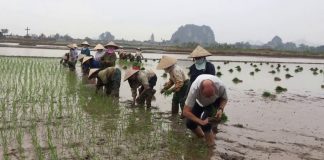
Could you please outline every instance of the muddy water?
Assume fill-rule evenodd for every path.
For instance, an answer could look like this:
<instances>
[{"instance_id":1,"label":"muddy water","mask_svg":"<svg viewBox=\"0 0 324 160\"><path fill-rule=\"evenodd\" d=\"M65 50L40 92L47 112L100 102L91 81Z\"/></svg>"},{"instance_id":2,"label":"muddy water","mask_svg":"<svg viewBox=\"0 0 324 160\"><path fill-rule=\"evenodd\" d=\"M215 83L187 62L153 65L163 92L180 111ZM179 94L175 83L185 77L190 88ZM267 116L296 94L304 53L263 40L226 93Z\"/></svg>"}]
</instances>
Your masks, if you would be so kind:
<instances>
[{"instance_id":1,"label":"muddy water","mask_svg":"<svg viewBox=\"0 0 324 160\"><path fill-rule=\"evenodd\" d=\"M32 76L21 76L22 80L17 79L18 83L7 81L8 85L18 89L18 93L22 92L24 96L18 96L19 98L5 98L18 94L12 91L0 94L5 101L2 105L9 109L2 111L1 136L10 139L10 134L14 133L12 122L21 122L12 117L18 116L28 120L22 129L36 125L36 132L39 137L40 145L47 159L53 155L48 148L48 130L53 130L54 145L58 147L57 152L60 158L79 158L70 155L79 155L83 158L90 158L94 155L101 159L154 159L308 159L324 159L324 128L322 124L324 111L324 90L320 88L324 81L324 74L315 75L308 69L316 67L323 70L323 64L281 64L280 73L276 69L277 64L273 61L319 62L323 60L299 59L283 59L261 58L275 63L265 64L255 63L260 70L253 77L249 73L256 69L248 63L231 62L225 65L221 62L214 62L215 67L220 66L217 70L223 74L220 78L224 81L228 88L229 102L225 110L230 122L219 126L219 131L216 136L216 150L207 150L203 142L195 138L184 126L184 122L177 117L170 117L171 97L164 97L157 92L152 111L141 108L129 108L130 90L127 82L122 82L119 103L122 107L114 108L112 102L102 97L94 94L93 82L88 81L81 76L79 63L77 69L77 74L69 72L66 68L60 67L57 59L35 59L27 60L12 60L31 67L41 63L45 68L33 71L17 68L17 73L33 73L36 78L31 80ZM37 145L33 140L34 129L25 133L23 147L28 153L23 154L30 159L37 156ZM63 50L50 50L28 49L14 51L30 56L43 55L61 55ZM28 104L34 101L39 102L30 110L33 114L27 116L14 114L16 109L11 110L12 106L26 106L28 111ZM19 159L15 142L6 152L11 159ZM156 71L158 77L157 90L161 89L167 78L162 78L163 71ZM43 76L57 78L46 82L36 82L42 87L33 87L32 83ZM56 95L61 95L57 102L64 104L62 116L59 109L61 105L50 103ZM265 90L277 95L276 99L268 99L261 96ZM278 85L287 88L287 92L276 94L274 89ZM143 67L154 69L158 62L150 60ZM191 65L191 61L178 61L179 65L185 69ZM2 75L2 81L16 76L8 73ZM303 71L298 73L293 72L297 65L303 67ZM236 84L231 81L235 77L242 79L242 83ZM148 58L158 58L162 55L144 54ZM4 153L3 147L6 143L1 139L0 154ZM287 72L295 77L288 79L284 78ZM27 89L18 86L26 80ZM8 87L1 85L2 90L14 90ZM243 61L252 58L248 57L239 57ZM234 67L241 66L242 70L238 72ZM274 81L274 77L280 77L281 81ZM56 115L56 120L50 119L51 115ZM283 65L289 68L288 72L284 70ZM275 74L267 73L272 70L276 70ZM4 53L4 49L0 47L0 54ZM228 69L234 69L233 73L229 73ZM36 105L49 107L42 107L38 110ZM28 61L34 61L31 66ZM10 68L1 66L4 70ZM39 117L35 122L33 117ZM34 99L33 94L39 95ZM179 58L186 58L183 54ZM40 92L35 88L41 88ZM5 115L11 115L8 119ZM10 60L4 59L5 63ZM31 93L25 91L30 89ZM13 51L9 49L5 52ZM28 97L26 101L22 99ZM54 111L51 106L55 106ZM51 68L52 72L47 71Z\"/></svg>"}]
</instances>

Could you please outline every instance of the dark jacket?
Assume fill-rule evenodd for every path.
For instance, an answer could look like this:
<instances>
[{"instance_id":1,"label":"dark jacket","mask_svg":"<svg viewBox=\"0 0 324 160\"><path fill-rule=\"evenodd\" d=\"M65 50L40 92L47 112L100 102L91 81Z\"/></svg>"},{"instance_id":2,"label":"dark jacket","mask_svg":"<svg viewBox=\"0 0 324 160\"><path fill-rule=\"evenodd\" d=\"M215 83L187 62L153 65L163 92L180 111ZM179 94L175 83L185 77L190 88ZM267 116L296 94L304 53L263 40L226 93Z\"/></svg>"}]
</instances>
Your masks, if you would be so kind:
<instances>
[{"instance_id":1,"label":"dark jacket","mask_svg":"<svg viewBox=\"0 0 324 160\"><path fill-rule=\"evenodd\" d=\"M213 64L207 61L206 64L206 68L203 70L198 70L196 69L195 64L191 65L189 69L190 83L190 84L194 82L197 77L202 74L209 74L213 75L217 74L215 72L215 68Z\"/></svg>"}]
</instances>

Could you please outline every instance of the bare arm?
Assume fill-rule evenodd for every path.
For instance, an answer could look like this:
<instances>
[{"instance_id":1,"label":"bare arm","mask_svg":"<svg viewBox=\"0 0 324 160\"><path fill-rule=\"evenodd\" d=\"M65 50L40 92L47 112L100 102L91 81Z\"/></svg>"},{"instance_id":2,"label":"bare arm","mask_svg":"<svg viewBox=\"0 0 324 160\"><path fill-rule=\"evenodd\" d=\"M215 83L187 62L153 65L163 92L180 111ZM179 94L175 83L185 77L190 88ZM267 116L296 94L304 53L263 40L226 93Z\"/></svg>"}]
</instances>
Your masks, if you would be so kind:
<instances>
[{"instance_id":1,"label":"bare arm","mask_svg":"<svg viewBox=\"0 0 324 160\"><path fill-rule=\"evenodd\" d=\"M185 105L183 111L183 115L187 118L201 125L206 125L208 123L208 119L202 120L194 115L192 112L192 108L187 105Z\"/></svg>"}]
</instances>

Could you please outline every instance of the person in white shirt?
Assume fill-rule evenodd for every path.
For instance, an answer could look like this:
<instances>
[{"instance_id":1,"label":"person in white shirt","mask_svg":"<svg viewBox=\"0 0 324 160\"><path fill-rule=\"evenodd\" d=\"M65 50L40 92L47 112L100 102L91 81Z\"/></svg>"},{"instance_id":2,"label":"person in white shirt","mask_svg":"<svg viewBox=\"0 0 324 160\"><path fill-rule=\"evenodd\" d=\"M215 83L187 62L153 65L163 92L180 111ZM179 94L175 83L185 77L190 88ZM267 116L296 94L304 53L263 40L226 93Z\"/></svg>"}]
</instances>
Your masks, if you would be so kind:
<instances>
[{"instance_id":1,"label":"person in white shirt","mask_svg":"<svg viewBox=\"0 0 324 160\"><path fill-rule=\"evenodd\" d=\"M211 125L208 120L208 117L215 117L218 121L220 119L228 100L225 86L220 79L213 75L205 74L201 74L203 75L198 76L191 86L186 100L184 105L183 114L187 119L186 126L190 129L199 137L205 137L206 141L209 146L215 146L215 137ZM213 113L216 109L216 113Z\"/></svg>"}]
</instances>

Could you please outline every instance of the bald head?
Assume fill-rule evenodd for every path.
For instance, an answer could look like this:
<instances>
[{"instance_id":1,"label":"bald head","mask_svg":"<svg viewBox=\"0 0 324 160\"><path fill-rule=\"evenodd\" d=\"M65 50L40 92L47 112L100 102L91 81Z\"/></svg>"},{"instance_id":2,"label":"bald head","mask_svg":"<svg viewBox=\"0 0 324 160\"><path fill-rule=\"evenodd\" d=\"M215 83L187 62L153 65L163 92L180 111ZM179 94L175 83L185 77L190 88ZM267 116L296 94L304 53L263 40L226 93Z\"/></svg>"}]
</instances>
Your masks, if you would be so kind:
<instances>
[{"instance_id":1,"label":"bald head","mask_svg":"<svg viewBox=\"0 0 324 160\"><path fill-rule=\"evenodd\" d=\"M203 96L208 98L214 96L217 92L217 90L214 84L211 80L203 80L201 83L201 92Z\"/></svg>"}]
</instances>

